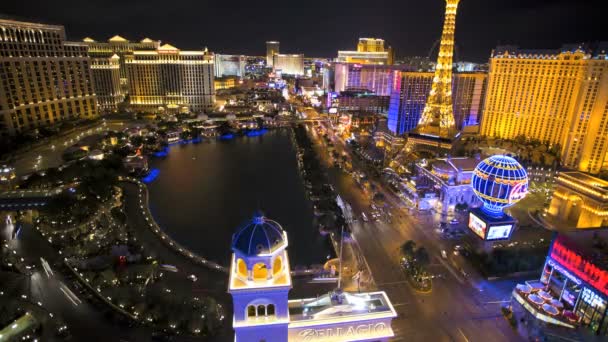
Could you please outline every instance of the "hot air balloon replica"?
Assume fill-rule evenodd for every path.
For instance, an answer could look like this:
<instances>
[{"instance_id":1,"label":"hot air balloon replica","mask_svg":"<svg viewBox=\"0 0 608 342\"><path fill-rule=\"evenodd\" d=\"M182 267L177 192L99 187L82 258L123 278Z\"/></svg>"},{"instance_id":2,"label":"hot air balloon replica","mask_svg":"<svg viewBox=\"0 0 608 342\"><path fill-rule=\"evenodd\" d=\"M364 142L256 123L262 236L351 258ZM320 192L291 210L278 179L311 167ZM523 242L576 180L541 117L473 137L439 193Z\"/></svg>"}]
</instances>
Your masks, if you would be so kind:
<instances>
[{"instance_id":1,"label":"hot air balloon replica","mask_svg":"<svg viewBox=\"0 0 608 342\"><path fill-rule=\"evenodd\" d=\"M516 220L504 212L504 209L511 206L524 198L528 190L528 176L523 166L512 157L504 155L494 155L480 162L474 170L471 181L474 192L484 205L480 208L472 209L469 214L469 227L477 236L486 241L509 240Z\"/></svg>"}]
</instances>

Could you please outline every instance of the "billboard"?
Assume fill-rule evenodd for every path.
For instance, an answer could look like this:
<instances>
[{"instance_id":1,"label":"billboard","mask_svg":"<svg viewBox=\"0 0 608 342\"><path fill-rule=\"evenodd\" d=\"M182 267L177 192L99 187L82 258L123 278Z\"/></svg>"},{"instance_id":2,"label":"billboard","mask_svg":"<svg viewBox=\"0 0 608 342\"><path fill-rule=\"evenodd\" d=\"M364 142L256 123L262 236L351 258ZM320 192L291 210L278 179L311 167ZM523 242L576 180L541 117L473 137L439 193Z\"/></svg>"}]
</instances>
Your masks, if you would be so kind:
<instances>
[{"instance_id":1,"label":"billboard","mask_svg":"<svg viewBox=\"0 0 608 342\"><path fill-rule=\"evenodd\" d=\"M487 240L501 240L508 239L511 234L511 229L512 231L513 225L511 224L508 224L504 225L490 226L486 239Z\"/></svg>"},{"instance_id":2,"label":"billboard","mask_svg":"<svg viewBox=\"0 0 608 342\"><path fill-rule=\"evenodd\" d=\"M490 241L509 240L515 227L515 221L510 217L506 215L499 220L493 217L489 217L482 211L478 209L472 209L469 214L469 219L468 228L484 241Z\"/></svg>"},{"instance_id":3,"label":"billboard","mask_svg":"<svg viewBox=\"0 0 608 342\"><path fill-rule=\"evenodd\" d=\"M485 239L486 235L487 226L486 222L482 220L478 217L472 213L470 213L469 218L469 222L468 227L477 235L482 239Z\"/></svg>"}]
</instances>

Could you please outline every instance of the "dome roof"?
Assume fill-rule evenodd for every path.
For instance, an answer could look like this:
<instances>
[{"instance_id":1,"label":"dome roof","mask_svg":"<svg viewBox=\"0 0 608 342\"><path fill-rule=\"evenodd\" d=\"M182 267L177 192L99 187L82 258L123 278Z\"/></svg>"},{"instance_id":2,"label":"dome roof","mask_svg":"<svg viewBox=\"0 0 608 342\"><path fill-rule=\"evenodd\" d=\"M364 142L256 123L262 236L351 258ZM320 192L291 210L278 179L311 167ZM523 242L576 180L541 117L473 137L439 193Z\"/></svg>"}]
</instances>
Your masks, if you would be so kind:
<instances>
[{"instance_id":1,"label":"dome roof","mask_svg":"<svg viewBox=\"0 0 608 342\"><path fill-rule=\"evenodd\" d=\"M247 256L253 256L271 253L282 247L286 247L287 243L286 233L278 223L265 217L260 213L256 213L253 218L249 221L233 236L232 245L232 250Z\"/></svg>"}]
</instances>

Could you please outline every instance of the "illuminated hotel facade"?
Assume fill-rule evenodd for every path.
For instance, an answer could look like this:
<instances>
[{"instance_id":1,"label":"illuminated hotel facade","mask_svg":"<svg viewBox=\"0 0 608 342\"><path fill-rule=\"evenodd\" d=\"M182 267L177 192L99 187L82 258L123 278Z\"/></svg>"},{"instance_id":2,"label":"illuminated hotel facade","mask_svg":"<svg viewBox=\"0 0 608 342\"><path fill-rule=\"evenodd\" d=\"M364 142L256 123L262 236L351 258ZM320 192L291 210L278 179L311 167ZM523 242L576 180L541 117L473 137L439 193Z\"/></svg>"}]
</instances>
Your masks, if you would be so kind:
<instances>
[{"instance_id":1,"label":"illuminated hotel facade","mask_svg":"<svg viewBox=\"0 0 608 342\"><path fill-rule=\"evenodd\" d=\"M391 133L397 135L408 133L418 125L432 87L434 72L401 72L396 78L395 86L391 96L388 118L388 126ZM478 125L483 111L483 102L485 97L487 85L487 74L482 72L473 72L471 73L458 73L453 75L452 88L451 94L452 98L453 114L456 127L461 130L466 126Z\"/></svg>"},{"instance_id":2,"label":"illuminated hotel facade","mask_svg":"<svg viewBox=\"0 0 608 342\"><path fill-rule=\"evenodd\" d=\"M181 112L189 111L194 112L199 112L213 107L215 103L214 74L213 55L206 50L196 51L182 51L166 43L155 51L135 51L131 54L126 55L127 72L129 84L130 106L135 110L146 112L164 111Z\"/></svg>"},{"instance_id":3,"label":"illuminated hotel facade","mask_svg":"<svg viewBox=\"0 0 608 342\"><path fill-rule=\"evenodd\" d=\"M393 50L390 46L386 47L384 39L370 38L359 38L356 51L338 51L337 63L338 62L364 64L369 64L392 65L394 62L394 57Z\"/></svg>"},{"instance_id":4,"label":"illuminated hotel facade","mask_svg":"<svg viewBox=\"0 0 608 342\"><path fill-rule=\"evenodd\" d=\"M288 296L292 286L291 273L287 251L288 241L286 233L278 223L257 213L254 218L233 235L231 264L228 289L233 301L233 326L235 333L235 342L264 341L272 342L301 341L387 341L394 336L390 323L397 315L385 292L366 292L350 293L337 291L313 298L288 300Z\"/></svg>"},{"instance_id":5,"label":"illuminated hotel facade","mask_svg":"<svg viewBox=\"0 0 608 342\"><path fill-rule=\"evenodd\" d=\"M608 59L602 47L592 50L580 47L565 46L561 49L552 51L530 51L520 50L515 47L500 47L493 51L490 61L488 88L480 134L486 136L504 139L514 139L521 136L561 147L561 162L563 166L589 173L596 174L603 170L608 170Z\"/></svg>"},{"instance_id":6,"label":"illuminated hotel facade","mask_svg":"<svg viewBox=\"0 0 608 342\"><path fill-rule=\"evenodd\" d=\"M99 111L105 113L116 111L118 108L118 104L124 100L124 96L120 86L120 57L115 54L111 57L107 58L91 58L91 69L97 97Z\"/></svg>"},{"instance_id":7,"label":"illuminated hotel facade","mask_svg":"<svg viewBox=\"0 0 608 342\"><path fill-rule=\"evenodd\" d=\"M91 58L103 60L111 58L115 55L119 57L119 74L121 90L125 96L128 89L128 76L125 62L126 60L126 55L131 54L135 51L154 51L160 47L160 41L145 38L140 41L130 41L118 35L116 35L107 40L107 42L97 41L88 37L83 39L83 41L88 47L88 53Z\"/></svg>"},{"instance_id":8,"label":"illuminated hotel facade","mask_svg":"<svg viewBox=\"0 0 608 342\"><path fill-rule=\"evenodd\" d=\"M593 228L608 227L608 181L603 180L583 173L574 171L575 172L560 172L556 180L556 184L550 205L547 211L549 222L557 226L558 229L564 226L571 228Z\"/></svg>"},{"instance_id":9,"label":"illuminated hotel facade","mask_svg":"<svg viewBox=\"0 0 608 342\"><path fill-rule=\"evenodd\" d=\"M280 46L280 42L276 41L267 41L266 44L266 65L269 67L273 67L274 61L274 55L279 53Z\"/></svg>"},{"instance_id":10,"label":"illuminated hotel facade","mask_svg":"<svg viewBox=\"0 0 608 342\"><path fill-rule=\"evenodd\" d=\"M0 19L0 135L12 136L16 134L41 127L55 124L62 120L75 119L91 119L98 116L98 111L91 70L91 61L87 53L87 48L85 44L66 41L65 28L60 26Z\"/></svg>"},{"instance_id":11,"label":"illuminated hotel facade","mask_svg":"<svg viewBox=\"0 0 608 342\"><path fill-rule=\"evenodd\" d=\"M281 54L275 53L273 56L273 70L276 72L280 71L282 74L295 75L304 75L304 54Z\"/></svg>"},{"instance_id":12,"label":"illuminated hotel facade","mask_svg":"<svg viewBox=\"0 0 608 342\"><path fill-rule=\"evenodd\" d=\"M349 63L338 62L334 64L334 88L336 92L349 91L369 91L379 96L390 96L395 87L399 72L402 68L397 66Z\"/></svg>"}]
</instances>

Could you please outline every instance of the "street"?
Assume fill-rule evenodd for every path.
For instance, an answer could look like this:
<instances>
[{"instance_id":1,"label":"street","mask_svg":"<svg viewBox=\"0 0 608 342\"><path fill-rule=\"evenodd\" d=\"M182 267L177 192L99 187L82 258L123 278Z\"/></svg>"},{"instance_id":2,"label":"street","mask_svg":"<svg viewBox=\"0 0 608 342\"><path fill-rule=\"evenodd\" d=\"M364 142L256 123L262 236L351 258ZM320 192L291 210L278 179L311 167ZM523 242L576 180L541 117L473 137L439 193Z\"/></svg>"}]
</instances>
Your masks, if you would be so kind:
<instances>
[{"instance_id":1,"label":"street","mask_svg":"<svg viewBox=\"0 0 608 342\"><path fill-rule=\"evenodd\" d=\"M64 149L76 143L81 139L89 135L98 134L113 130L120 131L128 127L139 125L130 121L130 123L111 121L104 121L91 128L85 129L80 129L67 135L53 138L46 144L34 148L28 151L19 154L14 160L10 161L11 165L16 169L17 176L23 176L37 171L60 166L64 163L62 156Z\"/></svg>"},{"instance_id":2,"label":"street","mask_svg":"<svg viewBox=\"0 0 608 342\"><path fill-rule=\"evenodd\" d=\"M509 300L510 293L517 279L490 282L473 275L472 271L458 259L452 260L452 245L448 242L440 240L433 230L441 218L439 214L414 212L410 213L402 208L401 200L378 185L378 190L384 193L392 215L392 223L371 220L367 222L360 220L351 226L353 235L359 244L371 271L377 287L387 293L399 315L393 322L395 333L395 341L515 341L520 339L500 313L500 305ZM408 283L399 264L399 247L407 240L414 240L418 246L424 246L429 252L432 261L428 268L429 272L437 277L433 279L433 291L428 294L418 293ZM363 192L350 175L339 169L330 166L328 158L329 153L322 148L323 143L317 135L309 130L319 150L319 155L329 168L329 177L341 197L351 204L356 217L361 217L361 213L370 211L370 200ZM345 152L353 156L343 141L333 138L334 146L339 153ZM441 258L441 250L447 250L449 259L445 260ZM467 268L466 277L460 272L459 268ZM357 167L353 159L353 170Z\"/></svg>"}]
</instances>

